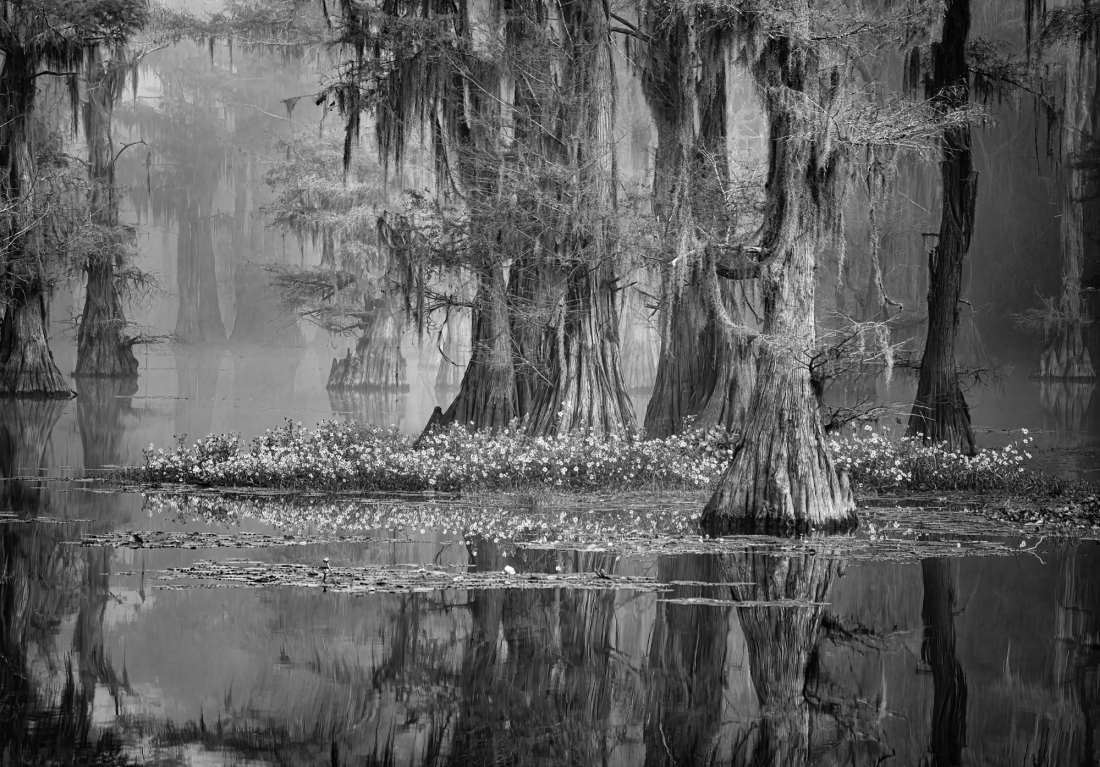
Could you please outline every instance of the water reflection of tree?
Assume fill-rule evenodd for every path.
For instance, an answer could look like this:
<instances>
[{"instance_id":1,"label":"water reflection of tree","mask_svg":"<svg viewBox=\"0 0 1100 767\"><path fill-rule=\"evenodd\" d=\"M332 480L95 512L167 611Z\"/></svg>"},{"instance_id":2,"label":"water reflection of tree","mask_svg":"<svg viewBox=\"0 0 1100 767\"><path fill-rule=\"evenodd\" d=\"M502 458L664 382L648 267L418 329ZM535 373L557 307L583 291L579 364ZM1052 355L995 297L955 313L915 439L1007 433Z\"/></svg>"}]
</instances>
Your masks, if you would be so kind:
<instances>
[{"instance_id":1,"label":"water reflection of tree","mask_svg":"<svg viewBox=\"0 0 1100 767\"><path fill-rule=\"evenodd\" d=\"M1049 433L1043 440L1057 450L1056 454L1045 460L1053 462L1048 469L1065 476L1073 477L1096 468L1095 457L1081 449L1094 447L1097 443L1097 408L1100 404L1095 396L1096 383L1092 381L1074 381L1060 380L1043 377L1039 383L1039 401L1042 409L1043 429Z\"/></svg>"},{"instance_id":2,"label":"water reflection of tree","mask_svg":"<svg viewBox=\"0 0 1100 767\"><path fill-rule=\"evenodd\" d=\"M826 601L839 567L839 559L828 554L806 553L793 556L778 556L760 553L730 554L722 557L723 581L746 584L729 587L733 597L737 602L771 602L736 607L747 646L751 677L762 714L758 724L747 732L735 747L732 762L759 767L766 765L800 765L810 762L813 712L809 688L816 675L816 650Z\"/></svg>"},{"instance_id":3,"label":"water reflection of tree","mask_svg":"<svg viewBox=\"0 0 1100 767\"><path fill-rule=\"evenodd\" d=\"M328 397L334 418L343 419L361 423L383 426L400 426L407 410L408 391L399 389L361 389L359 390L328 390Z\"/></svg>"},{"instance_id":4,"label":"water reflection of tree","mask_svg":"<svg viewBox=\"0 0 1100 767\"><path fill-rule=\"evenodd\" d=\"M448 763L452 765L510 764L583 765L607 763L608 754L624 734L609 731L609 720L615 706L641 705L644 698L632 673L619 673L622 661L611 644L617 594L611 590L582 590L565 588L558 590L471 591L469 601L473 624L461 677L461 701ZM481 538L470 543L480 570L499 570L510 562L517 570L538 572L614 570L614 557L604 552L558 552L550 550L521 550L516 557L504 559L496 546Z\"/></svg>"},{"instance_id":5,"label":"water reflection of tree","mask_svg":"<svg viewBox=\"0 0 1100 767\"><path fill-rule=\"evenodd\" d=\"M1092 765L1100 761L1100 553L1075 547L1068 550L1061 563L1055 615L1053 679L1062 706L1050 706L1038 717L1033 731L1020 744L1018 763Z\"/></svg>"},{"instance_id":6,"label":"water reflection of tree","mask_svg":"<svg viewBox=\"0 0 1100 767\"><path fill-rule=\"evenodd\" d=\"M1095 442L1095 437L1088 431L1088 414L1096 387L1095 382L1053 381L1045 377L1040 383L1039 398L1043 413L1043 425L1045 430L1057 432L1057 445L1065 447L1087 447Z\"/></svg>"},{"instance_id":7,"label":"water reflection of tree","mask_svg":"<svg viewBox=\"0 0 1100 767\"><path fill-rule=\"evenodd\" d=\"M80 534L66 526L40 524L0 528L0 664L0 757L5 765L41 765L128 764L122 753L122 744L112 731L94 728L92 713L96 682L116 675L103 651L102 610L93 615L85 611L89 600L105 603L107 553L103 551L95 585L87 583L87 559L64 541ZM60 658L55 640L62 620L78 611L78 632L74 648L80 655Z\"/></svg>"},{"instance_id":8,"label":"water reflection of tree","mask_svg":"<svg viewBox=\"0 0 1100 767\"><path fill-rule=\"evenodd\" d=\"M707 764L714 760L713 750L721 724L724 691L723 686L730 608L693 604L679 604L665 602L657 605L657 616L649 647L645 749L647 765ZM679 580L717 583L723 580L723 563L715 557L699 555L662 556L658 561L658 579L663 582ZM715 597L715 586L680 586L675 593L678 598Z\"/></svg>"},{"instance_id":9,"label":"water reflection of tree","mask_svg":"<svg viewBox=\"0 0 1100 767\"><path fill-rule=\"evenodd\" d=\"M962 752L966 744L966 712L967 690L965 676L956 654L956 635L954 621L956 606L956 576L951 562L944 558L928 558L921 562L924 590L922 613L924 633L921 649L922 660L929 665L933 679L933 705L929 749L929 764L933 767L954 767L961 764Z\"/></svg>"},{"instance_id":10,"label":"water reflection of tree","mask_svg":"<svg viewBox=\"0 0 1100 767\"><path fill-rule=\"evenodd\" d=\"M125 448L125 440L127 429L126 419L132 412L131 399L138 389L137 381L132 378L114 378L83 377L75 379L78 394L77 413L85 470L101 469L105 466L129 463L134 457L127 454Z\"/></svg>"},{"instance_id":11,"label":"water reflection of tree","mask_svg":"<svg viewBox=\"0 0 1100 767\"><path fill-rule=\"evenodd\" d=\"M49 489L45 482L49 467L46 455L52 431L68 402L55 400L7 399L0 408L0 510L10 510L31 517L41 514L49 508Z\"/></svg>"},{"instance_id":12,"label":"water reflection of tree","mask_svg":"<svg viewBox=\"0 0 1100 767\"><path fill-rule=\"evenodd\" d=\"M177 380L177 393L174 420L177 436L191 435L193 439L203 437L213 431L213 402L217 393L218 378L223 354L221 350L193 348L177 351L175 357Z\"/></svg>"}]
</instances>

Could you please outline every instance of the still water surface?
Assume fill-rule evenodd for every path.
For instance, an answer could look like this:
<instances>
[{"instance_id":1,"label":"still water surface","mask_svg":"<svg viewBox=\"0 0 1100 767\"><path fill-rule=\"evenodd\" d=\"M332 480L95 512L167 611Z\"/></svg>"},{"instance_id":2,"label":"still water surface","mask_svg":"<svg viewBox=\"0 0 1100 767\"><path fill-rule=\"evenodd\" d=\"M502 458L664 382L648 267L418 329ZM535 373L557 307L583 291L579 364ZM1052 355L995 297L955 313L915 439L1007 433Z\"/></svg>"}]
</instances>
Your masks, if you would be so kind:
<instances>
[{"instance_id":1,"label":"still water surface","mask_svg":"<svg viewBox=\"0 0 1100 767\"><path fill-rule=\"evenodd\" d=\"M566 522L553 546L509 538L484 522L477 530L444 513L416 526L379 527L348 501L337 516L292 504L206 503L99 490L81 477L104 465L136 462L147 443L166 444L174 433L236 430L252 437L285 416L308 423L327 417L366 417L362 408L333 400L279 355L304 353L293 349L243 358L217 352L188 376L187 363L166 359L178 384L157 389L155 371L136 393L100 386L67 403L2 402L0 417L0 764L323 765L965 764L1090 765L1100 760L1100 545L1007 540L998 556L966 535L914 546L912 554L881 558L871 542L736 543L691 547L594 545ZM1004 424L994 401L976 405L976 422L993 429L1031 425L1048 445L1086 448L1072 473L1091 472L1093 433L1086 421L1069 422L1026 380L1007 388ZM283 381L284 388L262 399L248 394L262 380ZM248 572L296 573L292 578L241 577ZM573 516L597 520L601 510L590 505ZM421 571L436 579L432 587L416 587Z\"/></svg>"}]
</instances>

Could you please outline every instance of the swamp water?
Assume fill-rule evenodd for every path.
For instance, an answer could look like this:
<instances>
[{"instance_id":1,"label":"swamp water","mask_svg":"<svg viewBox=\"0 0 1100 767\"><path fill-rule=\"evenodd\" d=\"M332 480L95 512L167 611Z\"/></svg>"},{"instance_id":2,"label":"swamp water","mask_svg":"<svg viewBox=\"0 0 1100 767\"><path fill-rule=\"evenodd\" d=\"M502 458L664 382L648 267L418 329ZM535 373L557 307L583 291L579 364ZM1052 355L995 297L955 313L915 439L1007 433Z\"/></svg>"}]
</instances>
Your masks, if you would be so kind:
<instances>
[{"instance_id":1,"label":"swamp water","mask_svg":"<svg viewBox=\"0 0 1100 767\"><path fill-rule=\"evenodd\" d=\"M106 490L83 478L92 468L139 461L142 444L166 444L181 419L202 420L203 408L223 409L208 431L277 425L231 391L209 401L107 391L64 403L0 402L0 764L320 765L969 764L1085 765L1100 760L1100 544L998 537L979 519L945 533L935 514L911 509L867 510L858 533L840 538L700 540L690 529L701 502L633 497L590 497L567 509L534 505L521 499L347 498L140 493ZM1071 432L1050 432L1052 447ZM1087 450L1077 470L1091 471Z\"/></svg>"}]
</instances>

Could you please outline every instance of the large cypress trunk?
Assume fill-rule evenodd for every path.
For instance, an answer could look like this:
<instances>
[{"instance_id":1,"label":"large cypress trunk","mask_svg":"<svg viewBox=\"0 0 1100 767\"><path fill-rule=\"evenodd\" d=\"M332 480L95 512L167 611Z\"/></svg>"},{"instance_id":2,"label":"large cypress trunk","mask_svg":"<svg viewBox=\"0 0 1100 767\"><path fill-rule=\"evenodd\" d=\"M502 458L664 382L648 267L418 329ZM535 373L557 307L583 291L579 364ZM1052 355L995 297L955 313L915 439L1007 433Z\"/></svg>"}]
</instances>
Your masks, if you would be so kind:
<instances>
[{"instance_id":1,"label":"large cypress trunk","mask_svg":"<svg viewBox=\"0 0 1100 767\"><path fill-rule=\"evenodd\" d=\"M663 438L680 432L690 424L692 428L720 427L738 431L744 422L755 377L755 355L750 347L726 331L707 298L706 269L711 268L694 254L698 228L704 237L719 238L736 231L738 223L722 203L735 161L729 139L735 131L728 107L734 88L734 73L729 69L731 40L704 16L697 19L695 8L678 14L669 22L664 7L658 4L645 16L654 37L642 83L658 132L653 194L655 213L669 221L666 263L663 272L662 338L657 373L645 417L645 435L650 438ZM744 288L727 282L718 291L730 320L742 325L747 314Z\"/></svg>"},{"instance_id":2,"label":"large cypress trunk","mask_svg":"<svg viewBox=\"0 0 1100 767\"><path fill-rule=\"evenodd\" d=\"M90 56L87 98L84 114L85 134L88 145L91 219L111 245L98 253L90 254L85 264L87 279L85 303L78 331L78 346L75 376L131 377L137 375L138 363L132 351L133 344L124 336L126 321L116 282L116 268L120 265L124 246L115 239L118 233L118 204L114 186L115 178L111 125L114 101L129 71L120 61L104 61L97 47Z\"/></svg>"},{"instance_id":3,"label":"large cypress trunk","mask_svg":"<svg viewBox=\"0 0 1100 767\"><path fill-rule=\"evenodd\" d=\"M619 349L619 317L612 290L613 273L608 263L591 268L585 264L577 264L568 276L561 319L550 354L551 382L545 387L528 417L528 432L536 434L557 434L577 430L591 430L601 434L631 434L637 429L633 409L623 378Z\"/></svg>"},{"instance_id":4,"label":"large cypress trunk","mask_svg":"<svg viewBox=\"0 0 1100 767\"><path fill-rule=\"evenodd\" d=\"M1048 345L1041 355L1037 377L1071 380L1089 380L1097 377L1085 340L1085 330L1088 323L1081 296L1085 242L1083 197L1086 191L1087 179L1083 169L1073 166L1063 169L1061 217L1061 252L1062 284L1058 307L1058 316L1052 327ZM1083 137L1090 128L1089 87L1095 77L1096 56L1080 47L1074 46L1066 66L1065 101L1062 125L1062 157L1073 158L1080 149Z\"/></svg>"},{"instance_id":5,"label":"large cypress trunk","mask_svg":"<svg viewBox=\"0 0 1100 767\"><path fill-rule=\"evenodd\" d=\"M949 449L971 455L977 453L969 411L959 383L955 355L963 265L969 248L974 225L978 173L973 168L970 127L956 123L944 128L941 135L942 209L938 244L929 255L928 328L916 397L908 426L908 435L921 437L926 444L943 443ZM951 0L947 9L941 40L935 48L932 75L928 88L930 97L945 110L965 107L968 99L968 76L966 48L970 24L969 0Z\"/></svg>"},{"instance_id":6,"label":"large cypress trunk","mask_svg":"<svg viewBox=\"0 0 1100 767\"><path fill-rule=\"evenodd\" d=\"M99 258L91 257L86 265L87 281L85 303L78 331L78 344L77 363L73 376L134 377L138 371L138 362L133 352L133 343L121 332L126 325L126 319L117 288L114 254L108 253Z\"/></svg>"},{"instance_id":7,"label":"large cypress trunk","mask_svg":"<svg viewBox=\"0 0 1100 767\"><path fill-rule=\"evenodd\" d=\"M0 323L0 394L10 396L70 397L74 395L55 363L48 342L48 304L44 288L33 285L25 287L13 297L13 303L9 304Z\"/></svg>"},{"instance_id":8,"label":"large cypress trunk","mask_svg":"<svg viewBox=\"0 0 1100 767\"><path fill-rule=\"evenodd\" d=\"M516 416L516 390L505 282L502 269L495 266L487 266L478 270L478 284L473 310L471 358L455 398L442 416L439 427L457 423L472 429L497 431L505 428Z\"/></svg>"},{"instance_id":9,"label":"large cypress trunk","mask_svg":"<svg viewBox=\"0 0 1100 767\"><path fill-rule=\"evenodd\" d=\"M518 258L509 269L508 299L516 390L516 415L521 419L533 412L540 397L544 395L550 380L550 360L554 337L555 314L560 305L562 282L557 270L538 263L533 257Z\"/></svg>"},{"instance_id":10,"label":"large cypress trunk","mask_svg":"<svg viewBox=\"0 0 1100 767\"><path fill-rule=\"evenodd\" d=\"M668 296L671 314L667 336L662 342L662 350L652 394L645 415L645 433L648 438L664 438L681 432L689 422L693 428L705 429L717 427L730 431L740 430L746 419L756 376L756 356L751 345L724 333L718 319L701 298L698 285L690 283L679 297ZM723 288L729 316L735 321L741 320L745 314L737 285Z\"/></svg>"},{"instance_id":11,"label":"large cypress trunk","mask_svg":"<svg viewBox=\"0 0 1100 767\"><path fill-rule=\"evenodd\" d=\"M733 459L703 512L702 525L712 536L735 532L761 532L848 524L855 509L850 492L837 475L826 442L818 402L811 384L809 367L785 341L797 348L811 348L815 321L812 310L813 268L806 279L809 289L788 291L784 306L773 306L765 324L765 333L778 340L765 342L759 356L757 381L749 406L749 415ZM805 267L814 256L805 252L795 259ZM812 246L803 243L793 250L809 250Z\"/></svg>"},{"instance_id":12,"label":"large cypress trunk","mask_svg":"<svg viewBox=\"0 0 1100 767\"><path fill-rule=\"evenodd\" d=\"M544 435L591 429L603 434L633 434L637 427L621 368L617 293L619 289L615 266L618 245L617 196L618 175L615 163L616 78L610 41L609 6L576 0L561 3L561 67L554 119L538 137L549 163L541 194L554 218L542 225L540 255L561 270L564 287L557 319L551 330L547 383L536 394L530 413L526 413L528 433ZM544 132L552 125L553 135Z\"/></svg>"},{"instance_id":13,"label":"large cypress trunk","mask_svg":"<svg viewBox=\"0 0 1100 767\"><path fill-rule=\"evenodd\" d=\"M5 59L0 70L0 190L4 211L1 227L5 246L0 266L0 302L6 304L0 324L0 395L19 396L71 397L72 393L55 363L49 347L48 289L43 280L40 246L41 233L35 225L33 187L26 188L23 181L36 175L31 148L30 122L34 109L37 85L35 78L36 60L17 42L4 50Z\"/></svg>"},{"instance_id":14,"label":"large cypress trunk","mask_svg":"<svg viewBox=\"0 0 1100 767\"><path fill-rule=\"evenodd\" d=\"M795 41L784 38L769 41L760 52L754 76L769 89L764 92L769 122L769 162L759 276L764 296L764 314L756 384L749 408L749 414L731 462L703 513L701 524L712 535L736 530L826 526L851 523L854 507L851 494L834 470L811 381L808 359L815 342L815 273L817 256L836 240L847 181L845 157L828 139L827 128L816 116L830 110L843 74L826 68L814 52L800 50Z\"/></svg>"}]
</instances>

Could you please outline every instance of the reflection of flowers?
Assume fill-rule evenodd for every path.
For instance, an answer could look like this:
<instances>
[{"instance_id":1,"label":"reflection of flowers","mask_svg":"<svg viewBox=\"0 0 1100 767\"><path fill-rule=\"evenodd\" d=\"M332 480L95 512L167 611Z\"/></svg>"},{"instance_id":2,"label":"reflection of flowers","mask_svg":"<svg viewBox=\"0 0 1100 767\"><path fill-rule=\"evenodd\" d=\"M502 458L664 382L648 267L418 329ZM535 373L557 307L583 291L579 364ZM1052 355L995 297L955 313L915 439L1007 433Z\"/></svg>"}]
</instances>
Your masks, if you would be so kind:
<instances>
[{"instance_id":1,"label":"reflection of flowers","mask_svg":"<svg viewBox=\"0 0 1100 767\"><path fill-rule=\"evenodd\" d=\"M453 542L464 546L473 536L499 541L553 544L560 541L603 545L608 541L694 539L701 498L662 499L660 494L620 494L613 499L600 497L595 505L578 513L577 506L534 508L505 495L475 502L452 499L440 500L360 499L343 496L316 497L270 496L150 492L145 497L145 512L178 517L183 522L202 520L219 525L239 525L243 519L259 520L277 529L300 531L298 535L284 536L282 543L293 545L321 542L352 542L375 535L392 541L394 532L408 536L453 536Z\"/></svg>"}]
</instances>

